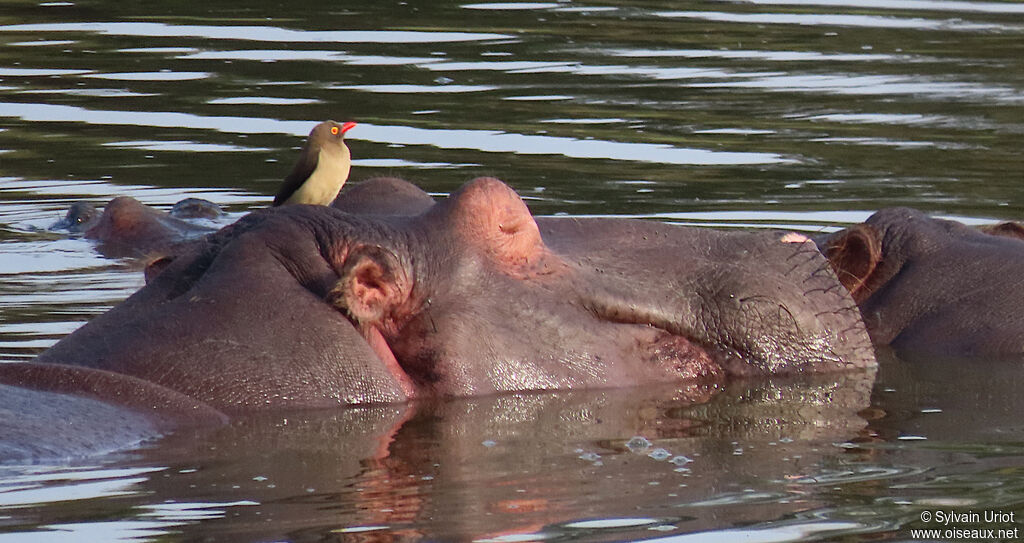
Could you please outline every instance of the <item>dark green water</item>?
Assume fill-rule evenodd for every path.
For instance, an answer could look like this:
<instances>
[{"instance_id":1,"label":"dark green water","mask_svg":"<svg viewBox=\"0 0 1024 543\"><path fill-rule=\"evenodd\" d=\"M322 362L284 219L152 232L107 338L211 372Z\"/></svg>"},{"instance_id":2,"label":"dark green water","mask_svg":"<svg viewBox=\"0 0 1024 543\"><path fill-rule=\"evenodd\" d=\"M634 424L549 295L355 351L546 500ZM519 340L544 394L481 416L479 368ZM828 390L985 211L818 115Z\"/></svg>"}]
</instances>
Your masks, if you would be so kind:
<instances>
[{"instance_id":1,"label":"dark green water","mask_svg":"<svg viewBox=\"0 0 1024 543\"><path fill-rule=\"evenodd\" d=\"M497 175L519 190L535 214L632 216L711 226L784 227L813 232L861 221L878 208L902 204L973 223L1024 218L1024 4L1010 2L783 0L743 2L623 2L451 3L447 2L221 3L5 2L0 8L0 360L25 360L124 298L144 282L134 263L101 258L89 242L44 231L74 201L129 195L159 207L193 195L214 200L238 215L268 203L309 128L324 118L360 122L349 135L356 179L384 174L404 177L441 196L477 175ZM738 385L723 391L664 390L519 395L423 405L253 417L216 432L173 436L126 455L0 468L0 541L221 540L225 541L574 540L915 540L911 528L1017 528L1016 521L924 523L922 512L1024 512L1024 428L1018 390L1024 370L1004 365L911 364L886 357L878 374Z\"/></svg>"}]
</instances>

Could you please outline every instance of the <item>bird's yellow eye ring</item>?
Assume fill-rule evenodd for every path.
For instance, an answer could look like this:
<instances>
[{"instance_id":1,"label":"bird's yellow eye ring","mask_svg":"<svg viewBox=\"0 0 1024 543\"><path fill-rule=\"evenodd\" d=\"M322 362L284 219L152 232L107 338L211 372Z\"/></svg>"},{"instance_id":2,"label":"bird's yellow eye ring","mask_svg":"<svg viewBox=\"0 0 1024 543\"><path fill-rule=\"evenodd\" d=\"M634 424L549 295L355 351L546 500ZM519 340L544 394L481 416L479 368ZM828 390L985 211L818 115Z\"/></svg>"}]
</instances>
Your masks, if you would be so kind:
<instances>
[{"instance_id":1,"label":"bird's yellow eye ring","mask_svg":"<svg viewBox=\"0 0 1024 543\"><path fill-rule=\"evenodd\" d=\"M331 129L331 133L332 135L336 135L339 133L339 129L337 126L333 126Z\"/></svg>"}]
</instances>

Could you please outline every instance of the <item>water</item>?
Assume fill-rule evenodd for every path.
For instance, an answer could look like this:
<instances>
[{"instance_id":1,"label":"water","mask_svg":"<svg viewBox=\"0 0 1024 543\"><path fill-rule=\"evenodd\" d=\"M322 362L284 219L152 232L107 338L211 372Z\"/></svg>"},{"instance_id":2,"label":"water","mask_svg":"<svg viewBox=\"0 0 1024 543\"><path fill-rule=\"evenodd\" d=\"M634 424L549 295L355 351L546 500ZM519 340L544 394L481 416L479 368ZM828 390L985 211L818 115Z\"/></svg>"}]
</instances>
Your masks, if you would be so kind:
<instances>
[{"instance_id":1,"label":"water","mask_svg":"<svg viewBox=\"0 0 1024 543\"><path fill-rule=\"evenodd\" d=\"M72 202L128 195L162 208L190 195L211 199L229 209L228 222L268 202L313 123L328 118L360 122L347 138L355 159L353 178L396 174L442 196L476 175L495 175L512 184L538 215L627 216L723 227L787 227L815 233L860 221L882 206L908 205L975 224L1023 217L1024 6L1010 2L759 0L747 2L550 2L514 3L386 2L227 6L187 3L105 4L8 2L0 12L0 360L26 360L143 285L137 262L103 259L89 242L45 231ZM921 512L1024 511L1024 434L1018 390L1024 369L994 364L905 363L886 354L878 375L831 376L817 380L738 384L721 391L683 389L519 395L328 412L281 413L243 419L217 431L185 432L119 455L0 467L0 542L167 539L298 541L347 540L695 540L912 539L911 529L941 527L921 520Z\"/></svg>"}]
</instances>

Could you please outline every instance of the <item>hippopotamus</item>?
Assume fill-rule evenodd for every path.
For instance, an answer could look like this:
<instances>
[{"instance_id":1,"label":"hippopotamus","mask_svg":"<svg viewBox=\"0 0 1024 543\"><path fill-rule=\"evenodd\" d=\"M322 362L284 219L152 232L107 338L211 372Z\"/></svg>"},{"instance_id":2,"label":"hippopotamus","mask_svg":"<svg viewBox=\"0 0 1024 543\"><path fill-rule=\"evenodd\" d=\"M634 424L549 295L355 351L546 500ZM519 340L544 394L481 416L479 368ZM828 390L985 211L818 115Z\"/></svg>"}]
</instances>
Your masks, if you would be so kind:
<instances>
[{"instance_id":1,"label":"hippopotamus","mask_svg":"<svg viewBox=\"0 0 1024 543\"><path fill-rule=\"evenodd\" d=\"M179 219L217 219L225 215L224 210L217 204L208 200L200 198L189 197L181 200L174 204L168 213L172 217Z\"/></svg>"},{"instance_id":2,"label":"hippopotamus","mask_svg":"<svg viewBox=\"0 0 1024 543\"><path fill-rule=\"evenodd\" d=\"M187 424L219 424L233 416L264 409L319 408L532 390L589 389L694 381L715 387L726 379L824 372L875 366L874 353L856 306L812 241L792 233L722 231L627 219L534 218L515 192L499 180L481 177L439 202L400 179L379 179L351 188L331 206L291 205L258 210L219 231L174 246L147 275L147 285L119 305L70 334L30 363L0 364L0 403L17 427L26 412L36 421L65 411L82 424L52 435L54 443L36 443L33 430L7 431L4 436L27 436L6 448L15 451L50 451L68 443L121 443L125 446ZM160 225L145 208L138 208L133 220Z\"/></svg>"},{"instance_id":3,"label":"hippopotamus","mask_svg":"<svg viewBox=\"0 0 1024 543\"><path fill-rule=\"evenodd\" d=\"M62 230L76 234L83 233L95 225L101 214L100 210L94 205L88 202L75 202L69 208L64 217L54 223L50 227L51 230Z\"/></svg>"},{"instance_id":4,"label":"hippopotamus","mask_svg":"<svg viewBox=\"0 0 1024 543\"><path fill-rule=\"evenodd\" d=\"M145 258L172 252L171 247L180 242L196 238L214 231L213 227L189 219L215 219L225 215L220 206L208 200L196 198L186 198L176 203L169 212L164 212L145 205L133 198L123 196L112 199L101 211L89 202L77 202L72 204L64 217L49 228L56 230L64 230L97 241L97 248L103 255L114 258L121 257Z\"/></svg>"},{"instance_id":5,"label":"hippopotamus","mask_svg":"<svg viewBox=\"0 0 1024 543\"><path fill-rule=\"evenodd\" d=\"M843 284L850 290L860 309L872 340L878 345L891 345L898 355L905 358L929 357L1019 359L1024 355L1024 289L1024 228L1014 222L976 228L954 221L929 217L920 211L906 208L891 208L878 211L865 222L828 236L820 244Z\"/></svg>"},{"instance_id":6,"label":"hippopotamus","mask_svg":"<svg viewBox=\"0 0 1024 543\"><path fill-rule=\"evenodd\" d=\"M258 210L217 232L181 245L137 293L55 344L33 362L6 365L0 373L0 383L40 391L74 394L82 382L81 395L118 404L123 395L106 393L141 382L163 422L176 408L201 421L266 408L308 408L394 402L433 397L482 395L512 391L621 387L670 382L721 382L729 378L823 372L874 366L874 353L854 302L810 239L785 233L722 231L627 219L534 218L514 190L495 178L479 178L437 203L420 190L393 179L367 183L337 206L293 205ZM338 209L380 197L389 200L360 214ZM136 397L125 409L146 414L154 407Z\"/></svg>"}]
</instances>

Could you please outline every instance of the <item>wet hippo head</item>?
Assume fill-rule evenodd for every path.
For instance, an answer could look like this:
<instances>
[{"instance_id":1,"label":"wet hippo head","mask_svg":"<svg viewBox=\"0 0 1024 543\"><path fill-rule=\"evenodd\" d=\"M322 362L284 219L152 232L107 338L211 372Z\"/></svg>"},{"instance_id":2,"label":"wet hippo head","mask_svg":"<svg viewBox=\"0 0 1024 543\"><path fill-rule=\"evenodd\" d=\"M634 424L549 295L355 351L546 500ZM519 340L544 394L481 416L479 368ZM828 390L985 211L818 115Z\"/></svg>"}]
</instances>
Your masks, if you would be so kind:
<instances>
[{"instance_id":1,"label":"wet hippo head","mask_svg":"<svg viewBox=\"0 0 1024 543\"><path fill-rule=\"evenodd\" d=\"M92 204L85 202L76 202L71 205L63 218L49 227L56 230L66 230L73 233L77 233L84 232L95 225L101 214L99 210Z\"/></svg>"},{"instance_id":2,"label":"wet hippo head","mask_svg":"<svg viewBox=\"0 0 1024 543\"><path fill-rule=\"evenodd\" d=\"M170 216L180 219L217 219L225 214L220 206L208 200L197 198L186 198L174 204L169 212Z\"/></svg>"},{"instance_id":3,"label":"wet hippo head","mask_svg":"<svg viewBox=\"0 0 1024 543\"><path fill-rule=\"evenodd\" d=\"M856 308L812 243L774 232L746 233L684 228L649 222L607 219L546 219L536 222L518 196L499 180L484 178L473 181L440 203L429 205L415 197L401 214L358 215L323 206L286 206L258 211L201 241L170 263L140 292L55 345L40 361L80 364L124 373L157 383L225 410L262 406L313 405L400 401L414 396L487 394L499 391L624 386L684 379L719 380L730 374L764 374L832 370L873 364L873 356Z\"/></svg>"},{"instance_id":4,"label":"wet hippo head","mask_svg":"<svg viewBox=\"0 0 1024 543\"><path fill-rule=\"evenodd\" d=\"M349 249L328 299L372 338L381 333L403 369L415 383L449 393L474 394L496 390L628 385L682 378L718 378L727 373L750 374L833 369L872 363L870 348L855 308L808 239L787 234L734 234L632 221L549 219L538 225L520 198L500 180L483 178L473 181L414 221L418 227L385 237L409 240L405 246L374 241Z\"/></svg>"},{"instance_id":5,"label":"wet hippo head","mask_svg":"<svg viewBox=\"0 0 1024 543\"><path fill-rule=\"evenodd\" d=\"M212 231L210 227L191 223L148 206L133 198L121 196L113 199L106 205L101 213L88 204L73 204L68 213L68 219L74 214L85 218L80 227L86 238L96 240L98 250L108 257L148 257L167 253L173 245L179 242L201 236ZM198 207L213 207L219 211L219 207L205 200L189 199L178 203L195 208L198 202L207 202Z\"/></svg>"},{"instance_id":6,"label":"wet hippo head","mask_svg":"<svg viewBox=\"0 0 1024 543\"><path fill-rule=\"evenodd\" d=\"M822 248L844 285L851 291L861 310L872 339L878 344L891 345L904 357L949 357L1024 358L1024 320L1019 309L1024 302L1021 286L1024 267L1024 228L1014 223L1004 223L980 228L973 228L955 221L933 218L919 211L906 208L891 208L878 211L866 221L837 233L822 242Z\"/></svg>"},{"instance_id":7,"label":"wet hippo head","mask_svg":"<svg viewBox=\"0 0 1024 543\"><path fill-rule=\"evenodd\" d=\"M417 215L432 207L435 203L432 197L421 189L402 179L393 177L374 177L351 186L346 186L345 192L331 204L334 208L351 213L366 215Z\"/></svg>"},{"instance_id":8,"label":"wet hippo head","mask_svg":"<svg viewBox=\"0 0 1024 543\"><path fill-rule=\"evenodd\" d=\"M625 385L641 381L651 373L646 367L626 367L625 358L638 355L638 344L652 340L648 332L628 339L613 325L576 304L570 267L544 245L537 225L519 197L499 180L484 178L469 183L446 200L383 235L383 239L368 239L347 247L346 253L335 262L339 277L328 295L328 301L345 313L368 338L382 337L405 373L418 387L441 393L466 395L511 390Z\"/></svg>"}]
</instances>

